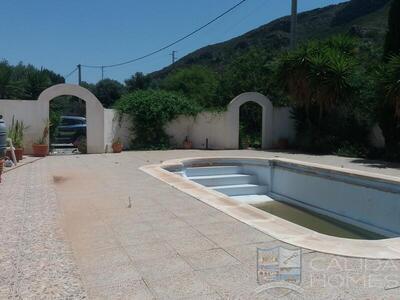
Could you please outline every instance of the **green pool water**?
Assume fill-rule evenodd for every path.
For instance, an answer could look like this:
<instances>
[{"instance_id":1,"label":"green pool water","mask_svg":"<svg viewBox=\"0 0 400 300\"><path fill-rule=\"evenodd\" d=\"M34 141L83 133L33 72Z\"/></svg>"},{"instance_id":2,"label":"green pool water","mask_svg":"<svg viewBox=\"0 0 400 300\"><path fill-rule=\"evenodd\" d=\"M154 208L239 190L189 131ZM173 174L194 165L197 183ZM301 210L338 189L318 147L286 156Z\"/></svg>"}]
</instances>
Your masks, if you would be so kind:
<instances>
[{"instance_id":1,"label":"green pool water","mask_svg":"<svg viewBox=\"0 0 400 300\"><path fill-rule=\"evenodd\" d=\"M254 205L255 207L291 222L323 234L344 238L357 239L363 239L372 240L383 239L386 237L360 228L334 219L323 215L312 212L308 210L291 205L278 201L271 201L266 203L258 205Z\"/></svg>"}]
</instances>

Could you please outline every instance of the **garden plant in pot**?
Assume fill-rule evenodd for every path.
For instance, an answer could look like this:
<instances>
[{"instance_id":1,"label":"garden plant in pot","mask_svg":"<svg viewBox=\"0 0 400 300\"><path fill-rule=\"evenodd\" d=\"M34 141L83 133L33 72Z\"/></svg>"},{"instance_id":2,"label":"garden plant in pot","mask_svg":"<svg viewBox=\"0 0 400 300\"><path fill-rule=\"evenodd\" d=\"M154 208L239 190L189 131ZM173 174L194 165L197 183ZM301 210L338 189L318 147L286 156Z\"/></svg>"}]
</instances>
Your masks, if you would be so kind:
<instances>
[{"instance_id":1,"label":"garden plant in pot","mask_svg":"<svg viewBox=\"0 0 400 300\"><path fill-rule=\"evenodd\" d=\"M7 132L4 120L3 121L1 114L0 116L0 184L1 182L1 176L3 172L4 161L6 145L7 136Z\"/></svg>"},{"instance_id":2,"label":"garden plant in pot","mask_svg":"<svg viewBox=\"0 0 400 300\"><path fill-rule=\"evenodd\" d=\"M48 139L49 133L49 122L47 121L45 126L43 130L42 136L32 145L33 153L34 156L37 157L44 157L48 155L49 151Z\"/></svg>"},{"instance_id":3,"label":"garden plant in pot","mask_svg":"<svg viewBox=\"0 0 400 300\"><path fill-rule=\"evenodd\" d=\"M80 137L76 143L76 146L80 154L87 154L87 138L85 137Z\"/></svg>"},{"instance_id":4,"label":"garden plant in pot","mask_svg":"<svg viewBox=\"0 0 400 300\"><path fill-rule=\"evenodd\" d=\"M8 136L12 141L14 147L14 151L17 161L19 161L24 158L23 157L23 150L24 152L23 146L24 132L26 128L23 122L24 121L19 121L14 119L14 117L13 117L10 128L9 128L8 132ZM11 152L12 151L8 150L6 156L11 157Z\"/></svg>"},{"instance_id":5,"label":"garden plant in pot","mask_svg":"<svg viewBox=\"0 0 400 300\"><path fill-rule=\"evenodd\" d=\"M123 149L123 145L121 140L120 138L116 138L115 140L114 138L112 145L113 153L121 153Z\"/></svg>"},{"instance_id":6,"label":"garden plant in pot","mask_svg":"<svg viewBox=\"0 0 400 300\"><path fill-rule=\"evenodd\" d=\"M186 136L184 141L183 144L183 148L186 149L192 149L193 145L192 141L189 140L188 136Z\"/></svg>"}]
</instances>

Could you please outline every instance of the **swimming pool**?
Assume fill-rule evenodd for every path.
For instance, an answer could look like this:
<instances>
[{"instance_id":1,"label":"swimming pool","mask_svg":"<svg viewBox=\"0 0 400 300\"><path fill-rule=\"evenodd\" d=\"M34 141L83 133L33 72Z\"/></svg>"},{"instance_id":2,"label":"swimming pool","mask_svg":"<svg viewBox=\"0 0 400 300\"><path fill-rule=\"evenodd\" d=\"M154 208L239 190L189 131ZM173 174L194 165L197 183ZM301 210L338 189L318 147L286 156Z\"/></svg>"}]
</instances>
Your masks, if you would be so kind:
<instances>
[{"instance_id":1,"label":"swimming pool","mask_svg":"<svg viewBox=\"0 0 400 300\"><path fill-rule=\"evenodd\" d=\"M371 246L390 246L391 256L400 256L400 245L398 237L400 233L400 183L397 178L373 175L368 173L282 159L238 158L194 158L167 162L161 165L143 169L148 173L209 204L278 239L297 245L306 245L305 236L309 240L308 247L314 243L320 251L335 241L348 244L351 249L341 249L342 254L356 256L381 257L383 253L358 255L354 249L365 243ZM323 245L323 239L327 245Z\"/></svg>"}]
</instances>

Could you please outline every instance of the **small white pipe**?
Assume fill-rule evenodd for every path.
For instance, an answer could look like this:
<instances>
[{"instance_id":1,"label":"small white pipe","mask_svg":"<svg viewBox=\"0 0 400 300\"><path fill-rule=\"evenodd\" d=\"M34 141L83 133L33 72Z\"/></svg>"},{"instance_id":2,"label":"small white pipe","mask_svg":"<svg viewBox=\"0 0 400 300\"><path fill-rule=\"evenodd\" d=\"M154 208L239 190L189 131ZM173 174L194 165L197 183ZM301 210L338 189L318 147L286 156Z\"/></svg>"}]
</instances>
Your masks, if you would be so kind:
<instances>
[{"instance_id":1,"label":"small white pipe","mask_svg":"<svg viewBox=\"0 0 400 300\"><path fill-rule=\"evenodd\" d=\"M17 162L14 150L14 148L11 138L7 138L7 142L8 142L10 146L9 149L11 152L11 156L13 157L11 157L14 164L17 165Z\"/></svg>"}]
</instances>

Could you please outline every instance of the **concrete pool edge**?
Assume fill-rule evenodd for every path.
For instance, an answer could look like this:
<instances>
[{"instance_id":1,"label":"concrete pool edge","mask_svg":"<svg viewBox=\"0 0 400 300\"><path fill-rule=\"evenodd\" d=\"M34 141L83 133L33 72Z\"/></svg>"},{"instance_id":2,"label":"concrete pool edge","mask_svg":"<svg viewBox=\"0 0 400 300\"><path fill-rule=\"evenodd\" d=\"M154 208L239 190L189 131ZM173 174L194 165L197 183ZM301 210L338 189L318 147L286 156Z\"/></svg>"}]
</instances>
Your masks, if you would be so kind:
<instances>
[{"instance_id":1,"label":"concrete pool edge","mask_svg":"<svg viewBox=\"0 0 400 300\"><path fill-rule=\"evenodd\" d=\"M230 160L243 160L256 161L264 164L275 163L280 163L300 165L311 169L338 172L355 177L400 183L400 179L396 177L388 176L353 170L287 159L275 158L270 159L253 157L197 157L175 160L170 160L166 161L161 164L143 166L140 169L150 175L189 195L215 208L240 221L247 224L276 239L295 246L315 251L337 255L362 258L375 259L400 259L400 238L392 238L381 240L357 240L340 238L322 234L290 222L258 209L250 205L241 203L223 194L205 187L166 170L168 168L176 168L178 169L193 163L202 164L208 164L224 160L227 162Z\"/></svg>"}]
</instances>

